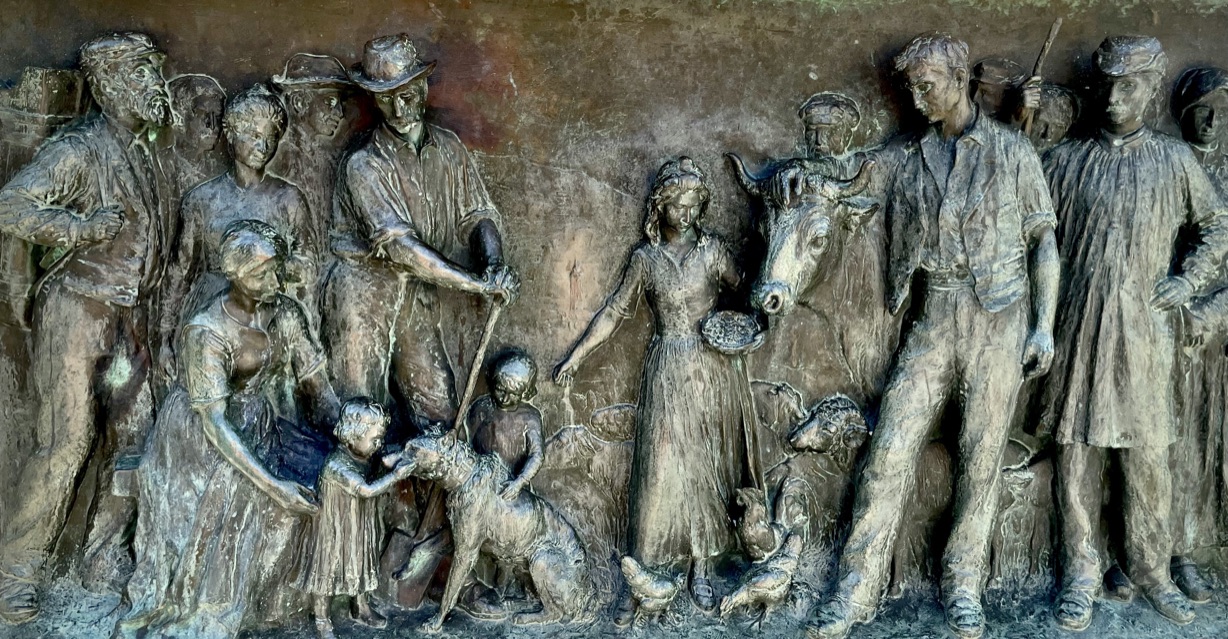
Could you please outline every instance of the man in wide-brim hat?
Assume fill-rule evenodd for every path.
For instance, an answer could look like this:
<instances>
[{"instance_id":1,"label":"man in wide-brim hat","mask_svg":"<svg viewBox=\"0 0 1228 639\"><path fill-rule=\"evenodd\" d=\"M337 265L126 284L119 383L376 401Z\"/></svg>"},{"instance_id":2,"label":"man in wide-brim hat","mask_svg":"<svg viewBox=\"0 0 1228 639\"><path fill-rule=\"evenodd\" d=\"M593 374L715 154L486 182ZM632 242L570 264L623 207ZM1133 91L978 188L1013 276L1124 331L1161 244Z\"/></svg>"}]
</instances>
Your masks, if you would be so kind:
<instances>
[{"instance_id":1,"label":"man in wide-brim hat","mask_svg":"<svg viewBox=\"0 0 1228 639\"><path fill-rule=\"evenodd\" d=\"M268 170L298 186L307 201L310 217L311 237L296 239L305 244L311 255L325 255L327 251L329 224L332 218L332 202L336 181L336 165L340 158L342 147L336 140L345 120L345 99L354 87L343 64L332 56L296 52L288 59L282 73L272 76L270 83L282 97L289 117L286 133ZM315 304L308 311L315 314Z\"/></svg>"},{"instance_id":2,"label":"man in wide-brim hat","mask_svg":"<svg viewBox=\"0 0 1228 639\"><path fill-rule=\"evenodd\" d=\"M455 422L457 406L455 377L445 340L454 344L458 313L441 312L440 287L509 303L519 289L516 275L504 263L499 215L468 152L455 133L424 121L428 78L436 63L423 61L407 34L376 38L366 44L362 62L349 72L350 80L370 93L383 118L367 140L343 160L339 172L332 240L336 261L324 286L322 332L338 396L343 400L363 395L394 406L403 435L414 434L410 422L420 427L429 422ZM430 551L421 573L410 576L410 594L401 596L401 604L416 605L440 555ZM441 509L428 508L435 516L424 515L413 541L439 540L443 523ZM446 544L418 544L424 548L439 548Z\"/></svg>"}]
</instances>

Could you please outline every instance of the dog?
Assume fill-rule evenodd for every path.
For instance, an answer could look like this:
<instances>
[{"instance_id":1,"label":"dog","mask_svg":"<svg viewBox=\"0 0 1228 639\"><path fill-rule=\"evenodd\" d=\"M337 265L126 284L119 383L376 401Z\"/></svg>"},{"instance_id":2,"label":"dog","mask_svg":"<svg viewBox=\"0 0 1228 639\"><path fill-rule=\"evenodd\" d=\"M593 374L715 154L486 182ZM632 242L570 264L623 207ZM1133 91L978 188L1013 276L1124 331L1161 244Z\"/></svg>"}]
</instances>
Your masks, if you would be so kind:
<instances>
[{"instance_id":1,"label":"dog","mask_svg":"<svg viewBox=\"0 0 1228 639\"><path fill-rule=\"evenodd\" d=\"M411 475L436 482L447 493L446 512L453 536L454 556L438 613L423 626L425 632L439 632L446 617L455 605L461 589L469 580L481 551L503 562L524 564L542 604L541 611L514 615L513 622L522 625L591 621L596 596L584 550L572 526L548 503L527 489L510 501L499 495L510 479L510 471L496 455L479 455L450 429L445 432L430 432L409 441L399 455L412 467Z\"/></svg>"}]
</instances>

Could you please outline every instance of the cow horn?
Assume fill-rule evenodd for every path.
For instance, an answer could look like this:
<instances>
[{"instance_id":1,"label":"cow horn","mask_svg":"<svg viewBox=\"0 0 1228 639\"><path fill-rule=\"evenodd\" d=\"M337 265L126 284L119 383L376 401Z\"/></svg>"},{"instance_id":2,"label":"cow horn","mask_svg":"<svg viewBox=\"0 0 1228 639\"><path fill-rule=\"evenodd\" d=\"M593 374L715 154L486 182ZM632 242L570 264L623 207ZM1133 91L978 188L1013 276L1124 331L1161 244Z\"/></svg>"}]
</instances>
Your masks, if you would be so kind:
<instances>
[{"instance_id":1,"label":"cow horn","mask_svg":"<svg viewBox=\"0 0 1228 639\"><path fill-rule=\"evenodd\" d=\"M871 178L871 170L876 162L872 159L867 159L862 164L856 176L850 180L844 181L838 180L834 181L836 199L842 199L858 195L864 191L869 185Z\"/></svg>"},{"instance_id":2,"label":"cow horn","mask_svg":"<svg viewBox=\"0 0 1228 639\"><path fill-rule=\"evenodd\" d=\"M763 191L761 187L762 178L755 176L749 172L742 159L735 153L732 152L724 154L732 166L735 177L742 188L746 191L748 195L759 198L763 197Z\"/></svg>"}]
</instances>

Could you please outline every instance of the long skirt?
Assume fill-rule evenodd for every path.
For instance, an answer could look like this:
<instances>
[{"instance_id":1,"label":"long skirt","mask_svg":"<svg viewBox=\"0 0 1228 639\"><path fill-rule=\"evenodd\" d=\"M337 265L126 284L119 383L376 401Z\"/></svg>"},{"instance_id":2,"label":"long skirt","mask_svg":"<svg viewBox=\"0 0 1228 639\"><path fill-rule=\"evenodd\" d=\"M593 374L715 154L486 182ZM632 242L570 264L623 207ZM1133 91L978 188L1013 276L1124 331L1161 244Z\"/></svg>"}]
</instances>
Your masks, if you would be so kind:
<instances>
[{"instance_id":1,"label":"long skirt","mask_svg":"<svg viewBox=\"0 0 1228 639\"><path fill-rule=\"evenodd\" d=\"M735 490L754 481L746 438L754 419L748 380L743 359L727 356L707 348L698 336L653 338L646 358L639 403L630 493L629 552L647 565L662 565L715 556L733 548L732 522L729 512Z\"/></svg>"}]
</instances>

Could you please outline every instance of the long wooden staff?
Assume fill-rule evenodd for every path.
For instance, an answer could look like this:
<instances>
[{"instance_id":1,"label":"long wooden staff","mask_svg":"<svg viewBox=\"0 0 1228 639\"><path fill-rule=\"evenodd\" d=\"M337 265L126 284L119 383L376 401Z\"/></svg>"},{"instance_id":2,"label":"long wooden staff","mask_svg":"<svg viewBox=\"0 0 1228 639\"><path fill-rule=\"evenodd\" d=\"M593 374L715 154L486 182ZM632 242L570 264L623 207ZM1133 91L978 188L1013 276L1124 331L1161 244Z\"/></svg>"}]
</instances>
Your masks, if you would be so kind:
<instances>
[{"instance_id":1,"label":"long wooden staff","mask_svg":"<svg viewBox=\"0 0 1228 639\"><path fill-rule=\"evenodd\" d=\"M481 371L485 353L504 305L492 299L491 306L476 353L470 369L466 385L458 410L457 419L463 426L466 442L470 441L470 433L467 421L467 412L472 401L477 381Z\"/></svg>"},{"instance_id":2,"label":"long wooden staff","mask_svg":"<svg viewBox=\"0 0 1228 639\"><path fill-rule=\"evenodd\" d=\"M1046 59L1062 25L1063 21L1063 17L1057 17L1052 25L1045 43L1044 43L1033 68L1032 77L1041 76ZM1031 131L1035 109L1030 109L1024 118L1023 127L1023 131L1026 135L1030 135Z\"/></svg>"}]
</instances>

